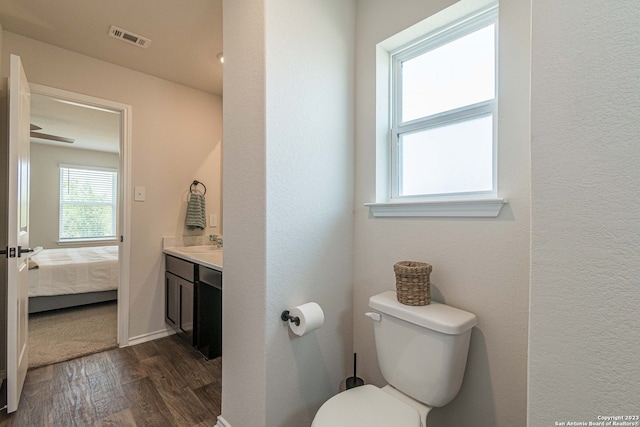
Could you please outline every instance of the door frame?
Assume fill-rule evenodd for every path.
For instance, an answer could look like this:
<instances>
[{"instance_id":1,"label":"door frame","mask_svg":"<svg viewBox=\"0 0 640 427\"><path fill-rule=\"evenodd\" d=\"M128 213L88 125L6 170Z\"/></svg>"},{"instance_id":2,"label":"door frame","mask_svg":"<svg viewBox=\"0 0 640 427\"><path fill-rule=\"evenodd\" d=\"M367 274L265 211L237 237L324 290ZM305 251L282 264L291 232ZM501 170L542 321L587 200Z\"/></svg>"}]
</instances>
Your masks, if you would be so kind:
<instances>
[{"instance_id":1,"label":"door frame","mask_svg":"<svg viewBox=\"0 0 640 427\"><path fill-rule=\"evenodd\" d=\"M130 105L34 83L30 83L31 93L42 95L103 109L119 112L121 117L120 132L119 177L119 208L117 226L117 234L120 240L119 244L119 277L117 307L117 342L120 347L125 347L129 345L129 285L130 257L131 215L131 150L132 128L132 106Z\"/></svg>"}]
</instances>

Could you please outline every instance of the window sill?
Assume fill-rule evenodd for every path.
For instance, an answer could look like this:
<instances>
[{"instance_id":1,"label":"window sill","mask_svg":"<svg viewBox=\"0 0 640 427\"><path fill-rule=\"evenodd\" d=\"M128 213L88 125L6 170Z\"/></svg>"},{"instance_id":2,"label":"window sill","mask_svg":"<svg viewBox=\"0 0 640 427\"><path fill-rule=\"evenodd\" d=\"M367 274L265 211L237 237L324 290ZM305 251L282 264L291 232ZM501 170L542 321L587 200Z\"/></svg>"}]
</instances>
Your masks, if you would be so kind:
<instances>
[{"instance_id":1,"label":"window sill","mask_svg":"<svg viewBox=\"0 0 640 427\"><path fill-rule=\"evenodd\" d=\"M504 204L508 203L506 199L500 198L493 198L489 199L462 200L442 201L412 202L365 203L373 217L497 217L499 214Z\"/></svg>"},{"instance_id":2,"label":"window sill","mask_svg":"<svg viewBox=\"0 0 640 427\"><path fill-rule=\"evenodd\" d=\"M117 239L110 237L108 238L97 238L85 239L65 240L61 241L59 240L56 242L58 246L87 246L85 245L104 246L117 244Z\"/></svg>"}]
</instances>

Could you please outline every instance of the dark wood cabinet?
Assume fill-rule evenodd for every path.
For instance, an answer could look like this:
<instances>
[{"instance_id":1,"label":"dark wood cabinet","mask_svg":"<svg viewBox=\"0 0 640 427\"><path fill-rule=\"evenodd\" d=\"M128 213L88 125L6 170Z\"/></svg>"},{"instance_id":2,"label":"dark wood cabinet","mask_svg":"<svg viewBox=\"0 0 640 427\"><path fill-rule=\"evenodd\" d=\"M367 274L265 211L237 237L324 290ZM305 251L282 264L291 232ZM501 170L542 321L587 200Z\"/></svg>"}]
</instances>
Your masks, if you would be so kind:
<instances>
[{"instance_id":1,"label":"dark wood cabinet","mask_svg":"<svg viewBox=\"0 0 640 427\"><path fill-rule=\"evenodd\" d=\"M190 344L195 345L194 315L195 307L195 265L191 263L172 256L167 255L165 259L166 261L165 284L165 322L180 332L180 333Z\"/></svg>"},{"instance_id":2,"label":"dark wood cabinet","mask_svg":"<svg viewBox=\"0 0 640 427\"><path fill-rule=\"evenodd\" d=\"M197 293L197 345L198 351L208 359L212 359L222 355L222 272L199 265L198 270Z\"/></svg>"},{"instance_id":3,"label":"dark wood cabinet","mask_svg":"<svg viewBox=\"0 0 640 427\"><path fill-rule=\"evenodd\" d=\"M187 337L191 339L192 343L195 344L194 325L194 306L195 302L194 295L194 283L181 280L180 285L180 329Z\"/></svg>"},{"instance_id":4,"label":"dark wood cabinet","mask_svg":"<svg viewBox=\"0 0 640 427\"><path fill-rule=\"evenodd\" d=\"M165 255L166 268L165 275L165 321L202 354L208 359L212 359L221 355L222 349L222 272L169 255Z\"/></svg>"},{"instance_id":5,"label":"dark wood cabinet","mask_svg":"<svg viewBox=\"0 0 640 427\"><path fill-rule=\"evenodd\" d=\"M179 299L180 291L178 281L178 277L168 272L165 272L165 322L173 327L179 327L180 320L179 317Z\"/></svg>"}]
</instances>

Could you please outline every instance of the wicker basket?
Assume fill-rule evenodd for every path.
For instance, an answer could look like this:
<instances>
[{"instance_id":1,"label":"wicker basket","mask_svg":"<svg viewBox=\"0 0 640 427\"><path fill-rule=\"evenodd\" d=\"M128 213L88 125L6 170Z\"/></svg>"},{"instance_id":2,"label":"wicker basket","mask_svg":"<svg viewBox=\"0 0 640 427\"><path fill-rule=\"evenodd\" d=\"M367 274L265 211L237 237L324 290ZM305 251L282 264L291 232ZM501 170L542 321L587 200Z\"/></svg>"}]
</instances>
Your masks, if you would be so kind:
<instances>
[{"instance_id":1,"label":"wicker basket","mask_svg":"<svg viewBox=\"0 0 640 427\"><path fill-rule=\"evenodd\" d=\"M430 274L432 270L432 266L426 263L413 261L402 261L394 264L394 270L396 277L396 284L397 298L400 303L413 306L422 306L427 305L431 302L430 285Z\"/></svg>"}]
</instances>

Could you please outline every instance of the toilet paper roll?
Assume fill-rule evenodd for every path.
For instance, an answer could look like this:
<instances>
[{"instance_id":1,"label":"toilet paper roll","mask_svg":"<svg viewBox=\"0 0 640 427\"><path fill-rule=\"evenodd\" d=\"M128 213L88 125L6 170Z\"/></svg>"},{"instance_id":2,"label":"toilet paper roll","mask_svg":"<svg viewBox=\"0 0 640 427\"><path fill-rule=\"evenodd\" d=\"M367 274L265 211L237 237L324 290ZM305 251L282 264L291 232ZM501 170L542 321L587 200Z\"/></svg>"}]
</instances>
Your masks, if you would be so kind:
<instances>
[{"instance_id":1,"label":"toilet paper roll","mask_svg":"<svg viewBox=\"0 0 640 427\"><path fill-rule=\"evenodd\" d=\"M324 314L322 309L316 302L311 302L298 306L297 306L290 310L290 316L299 318L301 323L297 326L294 322L289 322L289 325L293 333L299 336L304 335L322 326L324 322Z\"/></svg>"}]
</instances>

